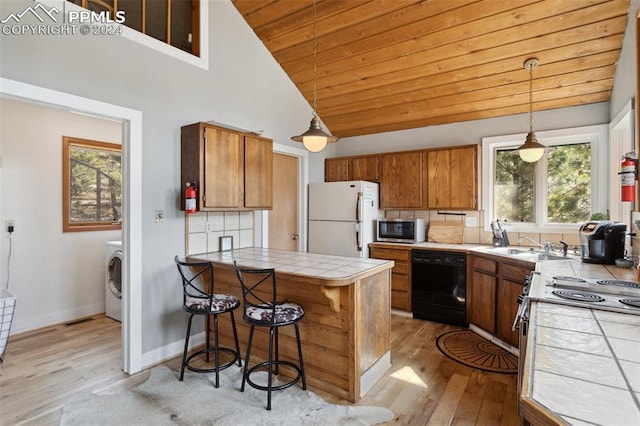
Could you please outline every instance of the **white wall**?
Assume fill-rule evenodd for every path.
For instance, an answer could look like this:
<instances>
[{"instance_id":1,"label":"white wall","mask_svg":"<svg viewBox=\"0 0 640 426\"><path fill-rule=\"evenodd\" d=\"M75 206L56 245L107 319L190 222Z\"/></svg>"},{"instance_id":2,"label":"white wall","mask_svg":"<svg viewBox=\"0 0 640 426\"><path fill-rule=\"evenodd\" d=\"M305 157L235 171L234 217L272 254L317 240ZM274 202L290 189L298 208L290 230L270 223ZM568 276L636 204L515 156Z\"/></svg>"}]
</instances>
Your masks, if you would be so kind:
<instances>
[{"instance_id":1,"label":"white wall","mask_svg":"<svg viewBox=\"0 0 640 426\"><path fill-rule=\"evenodd\" d=\"M0 217L2 228L2 286L6 288L8 272L10 277L9 288L18 297L12 329L13 333L64 321L104 311L105 296L104 263L106 241L121 239L121 231L81 232L62 233L62 135L115 143L121 143L121 124L59 110L55 110L4 99L0 101L0 136L3 162L1 195L3 208ZM4 223L8 220L15 220L15 231L12 235L12 251L10 267L6 268L10 242Z\"/></svg>"},{"instance_id":2,"label":"white wall","mask_svg":"<svg viewBox=\"0 0 640 426\"><path fill-rule=\"evenodd\" d=\"M312 109L232 5L230 0L216 0L209 3L209 70L204 70L118 36L58 36L0 35L0 73L2 77L142 111L142 219L142 307L142 352L147 353L184 340L185 316L181 309L180 289L173 260L175 255L184 253L184 213L180 211L177 201L181 193L179 136L181 126L195 122L211 120L251 130L261 130L277 144L301 147L289 138L307 128ZM1 0L0 16L4 17L13 12L18 13L33 3L29 0ZM155 210L165 210L165 222L154 222Z\"/></svg>"}]
</instances>

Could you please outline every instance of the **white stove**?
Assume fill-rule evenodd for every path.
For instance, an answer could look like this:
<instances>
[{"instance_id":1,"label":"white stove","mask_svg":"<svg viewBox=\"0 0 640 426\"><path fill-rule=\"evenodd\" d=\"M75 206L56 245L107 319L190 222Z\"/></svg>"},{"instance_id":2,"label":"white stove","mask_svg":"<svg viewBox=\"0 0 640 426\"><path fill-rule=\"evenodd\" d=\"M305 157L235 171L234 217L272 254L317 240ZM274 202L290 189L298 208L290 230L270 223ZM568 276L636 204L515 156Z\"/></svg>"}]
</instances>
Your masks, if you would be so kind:
<instances>
[{"instance_id":1,"label":"white stove","mask_svg":"<svg viewBox=\"0 0 640 426\"><path fill-rule=\"evenodd\" d=\"M540 281L538 286L532 286L528 299L593 309L640 315L640 284L636 281L604 279L597 279L569 276L555 276L545 282Z\"/></svg>"}]
</instances>

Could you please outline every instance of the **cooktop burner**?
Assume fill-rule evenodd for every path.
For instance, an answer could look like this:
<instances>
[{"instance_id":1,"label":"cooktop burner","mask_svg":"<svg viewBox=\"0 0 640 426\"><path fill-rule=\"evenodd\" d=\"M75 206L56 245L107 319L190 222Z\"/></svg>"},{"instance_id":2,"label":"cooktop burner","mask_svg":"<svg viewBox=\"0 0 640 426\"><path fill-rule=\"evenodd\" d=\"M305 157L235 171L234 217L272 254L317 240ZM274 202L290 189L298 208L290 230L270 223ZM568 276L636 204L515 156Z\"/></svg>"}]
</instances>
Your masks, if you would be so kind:
<instances>
[{"instance_id":1,"label":"cooktop burner","mask_svg":"<svg viewBox=\"0 0 640 426\"><path fill-rule=\"evenodd\" d=\"M592 302L602 302L606 300L602 297L595 294L578 291L570 290L555 290L551 293L562 298L572 300L591 303Z\"/></svg>"},{"instance_id":2,"label":"cooktop burner","mask_svg":"<svg viewBox=\"0 0 640 426\"><path fill-rule=\"evenodd\" d=\"M582 278L573 276L553 276L552 278L555 280L567 281L572 282L585 282L587 281Z\"/></svg>"},{"instance_id":3,"label":"cooktop burner","mask_svg":"<svg viewBox=\"0 0 640 426\"><path fill-rule=\"evenodd\" d=\"M599 280L598 279L597 284L604 285L609 285L627 287L636 288L640 288L640 284L637 282L632 281L616 280Z\"/></svg>"},{"instance_id":4,"label":"cooktop burner","mask_svg":"<svg viewBox=\"0 0 640 426\"><path fill-rule=\"evenodd\" d=\"M640 299L620 299L619 302L628 306L631 306L635 308L640 308Z\"/></svg>"}]
</instances>

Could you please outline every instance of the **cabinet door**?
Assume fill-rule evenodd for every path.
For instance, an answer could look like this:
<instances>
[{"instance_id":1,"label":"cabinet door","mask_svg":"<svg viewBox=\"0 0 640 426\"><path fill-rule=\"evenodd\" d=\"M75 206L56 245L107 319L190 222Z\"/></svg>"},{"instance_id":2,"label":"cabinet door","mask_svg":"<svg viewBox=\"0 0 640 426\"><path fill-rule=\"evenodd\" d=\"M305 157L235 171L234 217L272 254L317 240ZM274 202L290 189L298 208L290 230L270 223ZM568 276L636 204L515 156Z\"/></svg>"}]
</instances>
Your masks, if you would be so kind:
<instances>
[{"instance_id":1,"label":"cabinet door","mask_svg":"<svg viewBox=\"0 0 640 426\"><path fill-rule=\"evenodd\" d=\"M204 179L205 183L204 192L204 208L238 208L244 206L244 169L243 154L244 150L243 137L237 133L214 127L206 127L204 148L205 154Z\"/></svg>"},{"instance_id":2,"label":"cabinet door","mask_svg":"<svg viewBox=\"0 0 640 426\"><path fill-rule=\"evenodd\" d=\"M378 156L357 157L350 159L349 170L349 180L361 180L377 182L379 181L378 166Z\"/></svg>"},{"instance_id":3,"label":"cabinet door","mask_svg":"<svg viewBox=\"0 0 640 426\"><path fill-rule=\"evenodd\" d=\"M402 152L385 154L380 157L381 165L381 185L380 189L381 203L382 208L422 208L423 196L422 152L411 151L413 152Z\"/></svg>"},{"instance_id":4,"label":"cabinet door","mask_svg":"<svg viewBox=\"0 0 640 426\"><path fill-rule=\"evenodd\" d=\"M411 311L411 287L410 282L411 276L410 269L410 261L411 251L406 249L394 249L373 247L370 251L371 258L390 260L394 261L395 265L392 269L391 280L391 304L392 308L405 311Z\"/></svg>"},{"instance_id":5,"label":"cabinet door","mask_svg":"<svg viewBox=\"0 0 640 426\"><path fill-rule=\"evenodd\" d=\"M447 208L452 209L466 209L473 210L477 209L477 145L463 147L427 151L427 165L428 179L427 183L428 195L427 207L431 209Z\"/></svg>"},{"instance_id":6,"label":"cabinet door","mask_svg":"<svg viewBox=\"0 0 640 426\"><path fill-rule=\"evenodd\" d=\"M344 181L349 181L349 158L333 158L331 159L325 159L325 182Z\"/></svg>"},{"instance_id":7,"label":"cabinet door","mask_svg":"<svg viewBox=\"0 0 640 426\"><path fill-rule=\"evenodd\" d=\"M471 297L467 300L468 306L467 312L469 317L468 321L473 324L494 335L496 328L495 318L496 316L496 307L495 305L496 299L497 277L474 270L472 273L471 288L472 286Z\"/></svg>"},{"instance_id":8,"label":"cabinet door","mask_svg":"<svg viewBox=\"0 0 640 426\"><path fill-rule=\"evenodd\" d=\"M508 343L517 348L518 346L518 331L512 331L512 325L518 309L517 299L523 288L523 283L504 279L499 280L497 295L497 309L496 316L497 320L496 329L496 336L500 339Z\"/></svg>"},{"instance_id":9,"label":"cabinet door","mask_svg":"<svg viewBox=\"0 0 640 426\"><path fill-rule=\"evenodd\" d=\"M244 141L244 206L250 208L271 209L273 204L273 156L272 141L269 139L250 136L245 136Z\"/></svg>"}]
</instances>

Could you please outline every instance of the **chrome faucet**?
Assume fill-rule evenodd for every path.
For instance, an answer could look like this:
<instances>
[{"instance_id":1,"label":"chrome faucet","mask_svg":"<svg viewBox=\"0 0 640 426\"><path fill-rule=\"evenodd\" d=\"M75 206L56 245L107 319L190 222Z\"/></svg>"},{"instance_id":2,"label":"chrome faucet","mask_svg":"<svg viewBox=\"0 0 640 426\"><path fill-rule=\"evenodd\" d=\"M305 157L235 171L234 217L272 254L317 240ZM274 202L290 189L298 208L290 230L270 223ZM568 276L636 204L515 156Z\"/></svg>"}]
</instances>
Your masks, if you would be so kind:
<instances>
[{"instance_id":1,"label":"chrome faucet","mask_svg":"<svg viewBox=\"0 0 640 426\"><path fill-rule=\"evenodd\" d=\"M567 256L568 248L568 243L566 241L562 240L561 239L560 243L562 246L563 255L566 257Z\"/></svg>"},{"instance_id":2,"label":"chrome faucet","mask_svg":"<svg viewBox=\"0 0 640 426\"><path fill-rule=\"evenodd\" d=\"M551 250L551 244L548 240L543 244L540 243L524 235L520 235L518 239L519 243L522 239L525 239L531 242L539 247L544 249L545 253L549 253Z\"/></svg>"}]
</instances>

